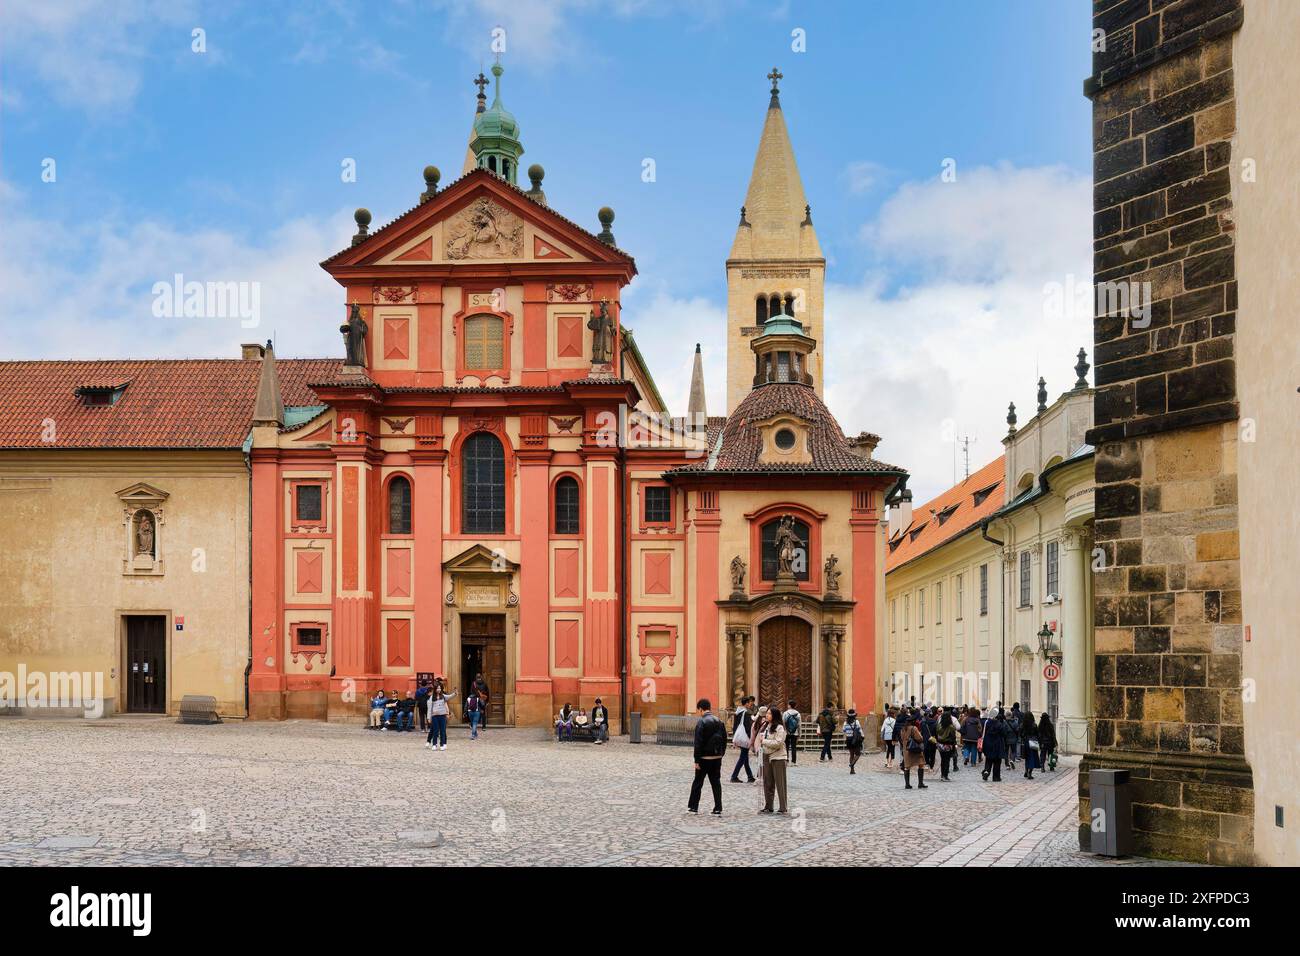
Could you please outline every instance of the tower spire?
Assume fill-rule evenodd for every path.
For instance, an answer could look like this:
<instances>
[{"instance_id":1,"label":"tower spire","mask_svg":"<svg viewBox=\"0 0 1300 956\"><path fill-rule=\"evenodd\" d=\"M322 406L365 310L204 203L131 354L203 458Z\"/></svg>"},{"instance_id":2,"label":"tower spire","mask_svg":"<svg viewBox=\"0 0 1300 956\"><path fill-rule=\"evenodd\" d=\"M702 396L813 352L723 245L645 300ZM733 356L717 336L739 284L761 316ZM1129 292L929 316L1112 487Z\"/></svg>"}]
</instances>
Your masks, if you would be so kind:
<instances>
[{"instance_id":1,"label":"tower spire","mask_svg":"<svg viewBox=\"0 0 1300 956\"><path fill-rule=\"evenodd\" d=\"M693 429L700 428L706 423L707 414L703 374L701 348L700 344L696 342L688 405L688 424Z\"/></svg>"}]
</instances>

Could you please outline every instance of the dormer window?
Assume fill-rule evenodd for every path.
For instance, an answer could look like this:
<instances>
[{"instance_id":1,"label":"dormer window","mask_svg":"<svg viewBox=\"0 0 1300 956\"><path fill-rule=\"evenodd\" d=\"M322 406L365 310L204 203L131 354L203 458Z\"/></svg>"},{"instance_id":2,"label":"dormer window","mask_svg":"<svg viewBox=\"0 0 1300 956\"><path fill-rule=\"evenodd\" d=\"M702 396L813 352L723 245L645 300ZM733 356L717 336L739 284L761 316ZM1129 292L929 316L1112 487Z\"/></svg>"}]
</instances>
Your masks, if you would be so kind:
<instances>
[{"instance_id":1,"label":"dormer window","mask_svg":"<svg viewBox=\"0 0 1300 956\"><path fill-rule=\"evenodd\" d=\"M936 517L938 521L939 525L943 525L955 512L958 506L957 504L953 504L939 512Z\"/></svg>"},{"instance_id":2,"label":"dormer window","mask_svg":"<svg viewBox=\"0 0 1300 956\"><path fill-rule=\"evenodd\" d=\"M87 385L78 387L75 392L85 407L106 407L115 404L124 392L126 387L126 383L119 385Z\"/></svg>"},{"instance_id":3,"label":"dormer window","mask_svg":"<svg viewBox=\"0 0 1300 956\"><path fill-rule=\"evenodd\" d=\"M994 484L982 489L975 491L973 495L973 503L975 507L980 506L995 489L998 485Z\"/></svg>"}]
</instances>

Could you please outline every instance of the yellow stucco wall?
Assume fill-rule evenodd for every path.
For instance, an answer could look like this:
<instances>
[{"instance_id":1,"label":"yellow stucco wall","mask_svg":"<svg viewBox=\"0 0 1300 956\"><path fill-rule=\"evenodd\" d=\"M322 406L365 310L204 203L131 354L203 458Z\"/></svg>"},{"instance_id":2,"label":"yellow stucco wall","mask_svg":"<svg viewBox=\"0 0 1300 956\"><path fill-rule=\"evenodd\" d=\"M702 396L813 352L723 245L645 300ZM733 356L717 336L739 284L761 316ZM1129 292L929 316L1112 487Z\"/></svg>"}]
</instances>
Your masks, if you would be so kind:
<instances>
[{"instance_id":1,"label":"yellow stucco wall","mask_svg":"<svg viewBox=\"0 0 1300 956\"><path fill-rule=\"evenodd\" d=\"M125 710L125 685L122 679L126 616L135 612L166 616L168 711L174 713L183 694L214 695L224 716L244 715L244 675L248 652L248 476L240 452L60 452L5 452L0 459L0 671L10 673L86 671L103 673L104 712ZM158 542L165 573L145 576L122 573L127 548L123 503L116 493L140 481L167 492ZM175 631L175 616L184 617L184 630Z\"/></svg>"},{"instance_id":2,"label":"yellow stucco wall","mask_svg":"<svg viewBox=\"0 0 1300 956\"><path fill-rule=\"evenodd\" d=\"M1243 614L1250 636L1243 657L1245 749L1253 773L1255 792L1254 844L1257 862L1275 865L1300 865L1300 808L1295 785L1300 776L1300 752L1295 743L1295 727L1300 724L1300 700L1294 691L1300 680L1300 659L1296 655L1295 578L1300 562L1300 494L1294 477L1300 473L1300 453L1295 408L1300 342L1294 311L1300 296L1300 274L1296 271L1300 193L1296 186L1294 153L1300 138L1300 116L1293 101L1300 86L1300 60L1295 55L1295 38L1300 35L1300 4L1270 0L1246 0L1244 24L1234 37L1237 131L1232 148L1232 196L1237 225L1238 312L1236 341L1238 397L1240 401L1239 482L1240 546ZM1283 807L1284 826L1275 824L1275 807ZM1242 175L1250 168L1254 182Z\"/></svg>"}]
</instances>

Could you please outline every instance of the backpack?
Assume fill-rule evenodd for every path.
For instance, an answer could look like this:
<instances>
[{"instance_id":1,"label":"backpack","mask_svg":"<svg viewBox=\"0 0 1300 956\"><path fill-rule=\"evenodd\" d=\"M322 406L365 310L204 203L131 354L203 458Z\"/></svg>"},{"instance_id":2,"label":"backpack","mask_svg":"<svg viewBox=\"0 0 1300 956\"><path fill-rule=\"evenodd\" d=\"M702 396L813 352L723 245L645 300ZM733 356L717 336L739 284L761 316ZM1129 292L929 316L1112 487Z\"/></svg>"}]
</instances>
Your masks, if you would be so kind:
<instances>
[{"instance_id":1,"label":"backpack","mask_svg":"<svg viewBox=\"0 0 1300 956\"><path fill-rule=\"evenodd\" d=\"M704 756L713 757L720 757L726 752L726 741L725 728L721 720L712 714L702 719L712 725L704 742Z\"/></svg>"},{"instance_id":2,"label":"backpack","mask_svg":"<svg viewBox=\"0 0 1300 956\"><path fill-rule=\"evenodd\" d=\"M479 711L480 702L478 696L472 693L467 699L466 704L466 709L467 713L474 713Z\"/></svg>"},{"instance_id":3,"label":"backpack","mask_svg":"<svg viewBox=\"0 0 1300 956\"><path fill-rule=\"evenodd\" d=\"M784 725L788 734L797 734L799 727L799 716L795 713L790 713L785 718Z\"/></svg>"},{"instance_id":4,"label":"backpack","mask_svg":"<svg viewBox=\"0 0 1300 956\"><path fill-rule=\"evenodd\" d=\"M909 735L906 746L908 751L913 753L922 752L924 749L924 743L919 735L915 737Z\"/></svg>"},{"instance_id":5,"label":"backpack","mask_svg":"<svg viewBox=\"0 0 1300 956\"><path fill-rule=\"evenodd\" d=\"M864 740L864 736L860 724L856 723L852 726L852 732L850 738L850 745L855 748L861 746Z\"/></svg>"}]
</instances>

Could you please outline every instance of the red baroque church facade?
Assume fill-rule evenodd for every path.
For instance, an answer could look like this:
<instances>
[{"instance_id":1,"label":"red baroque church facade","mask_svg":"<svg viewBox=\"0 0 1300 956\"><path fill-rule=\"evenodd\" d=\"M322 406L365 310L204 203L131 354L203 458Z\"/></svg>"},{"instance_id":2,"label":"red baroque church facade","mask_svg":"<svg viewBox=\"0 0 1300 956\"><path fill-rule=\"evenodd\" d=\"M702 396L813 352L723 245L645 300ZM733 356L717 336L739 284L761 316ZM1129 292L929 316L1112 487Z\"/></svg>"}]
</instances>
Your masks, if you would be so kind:
<instances>
[{"instance_id":1,"label":"red baroque church facade","mask_svg":"<svg viewBox=\"0 0 1300 956\"><path fill-rule=\"evenodd\" d=\"M813 278L818 312L822 263L774 89L750 192L753 207L739 227L761 237L759 312L749 307L744 398L725 418L705 415L698 367L689 420L670 420L622 317L621 292L637 273L633 259L614 244L611 211L601 209L599 235L584 230L547 206L540 167L530 167L531 190L518 188L518 126L497 98L489 110L481 96L464 175L441 190L431 166L420 204L373 233L363 209L352 245L321 264L345 291L347 362L325 380L309 383L317 404L285 407L268 352L252 430L252 596L249 716L360 719L375 689L412 689L421 677L442 676L459 697L479 672L491 688L490 721L545 726L563 702L585 707L601 696L619 724L628 711L682 714L702 695L723 706L746 692L796 701L808 713L824 704L870 710L882 696L883 539L877 522L904 472L870 458L876 436L848 441L821 400L813 319L798 316L789 287ZM819 268L772 258L787 232L798 249L814 249Z\"/></svg>"}]
</instances>

